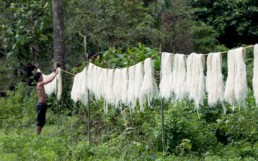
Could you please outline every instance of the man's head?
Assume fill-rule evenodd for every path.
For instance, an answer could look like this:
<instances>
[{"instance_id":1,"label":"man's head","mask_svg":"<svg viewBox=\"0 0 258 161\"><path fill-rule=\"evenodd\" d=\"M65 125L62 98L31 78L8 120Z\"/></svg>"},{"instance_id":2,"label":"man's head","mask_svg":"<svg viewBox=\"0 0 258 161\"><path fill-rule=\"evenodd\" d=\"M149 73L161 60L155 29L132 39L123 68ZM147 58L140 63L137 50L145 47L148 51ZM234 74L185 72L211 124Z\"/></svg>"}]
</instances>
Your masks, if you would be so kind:
<instances>
[{"instance_id":1,"label":"man's head","mask_svg":"<svg viewBox=\"0 0 258 161\"><path fill-rule=\"evenodd\" d=\"M37 72L34 74L34 78L36 82L40 82L43 81L42 73L41 72Z\"/></svg>"}]
</instances>

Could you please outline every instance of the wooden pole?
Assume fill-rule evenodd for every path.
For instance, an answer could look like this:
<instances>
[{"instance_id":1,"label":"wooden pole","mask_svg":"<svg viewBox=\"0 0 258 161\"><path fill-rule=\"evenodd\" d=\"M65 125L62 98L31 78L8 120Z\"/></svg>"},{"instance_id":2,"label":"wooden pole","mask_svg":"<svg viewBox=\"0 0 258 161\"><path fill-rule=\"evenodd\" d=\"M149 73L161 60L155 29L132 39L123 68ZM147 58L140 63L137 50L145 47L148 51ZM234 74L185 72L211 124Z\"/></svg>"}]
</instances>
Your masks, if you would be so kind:
<instances>
[{"instance_id":1,"label":"wooden pole","mask_svg":"<svg viewBox=\"0 0 258 161\"><path fill-rule=\"evenodd\" d=\"M84 53L86 57L86 61L88 61L87 48L87 37L86 36L82 36L84 37Z\"/></svg>"},{"instance_id":2,"label":"wooden pole","mask_svg":"<svg viewBox=\"0 0 258 161\"><path fill-rule=\"evenodd\" d=\"M163 100L161 97L161 105L160 103L161 109L161 113L162 121L161 119L162 123L162 142L163 154L165 154L165 137L164 122L164 111L163 104ZM162 61L161 63L162 58L162 54L160 54L160 67L161 65ZM161 76L161 73L160 74Z\"/></svg>"},{"instance_id":3,"label":"wooden pole","mask_svg":"<svg viewBox=\"0 0 258 161\"><path fill-rule=\"evenodd\" d=\"M88 89L88 140L91 145L91 135L90 131L91 127L90 122L90 93Z\"/></svg>"}]
</instances>

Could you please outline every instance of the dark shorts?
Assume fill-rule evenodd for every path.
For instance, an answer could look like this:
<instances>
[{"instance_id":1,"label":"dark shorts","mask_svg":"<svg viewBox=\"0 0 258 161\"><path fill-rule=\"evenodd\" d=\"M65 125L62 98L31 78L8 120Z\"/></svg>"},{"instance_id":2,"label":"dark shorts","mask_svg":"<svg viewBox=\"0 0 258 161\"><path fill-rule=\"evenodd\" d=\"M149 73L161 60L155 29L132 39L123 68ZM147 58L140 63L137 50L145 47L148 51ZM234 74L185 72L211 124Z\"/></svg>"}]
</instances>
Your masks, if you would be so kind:
<instances>
[{"instance_id":1,"label":"dark shorts","mask_svg":"<svg viewBox=\"0 0 258 161\"><path fill-rule=\"evenodd\" d=\"M39 103L37 105L37 124L35 125L42 127L44 126L46 118L47 104Z\"/></svg>"}]
</instances>

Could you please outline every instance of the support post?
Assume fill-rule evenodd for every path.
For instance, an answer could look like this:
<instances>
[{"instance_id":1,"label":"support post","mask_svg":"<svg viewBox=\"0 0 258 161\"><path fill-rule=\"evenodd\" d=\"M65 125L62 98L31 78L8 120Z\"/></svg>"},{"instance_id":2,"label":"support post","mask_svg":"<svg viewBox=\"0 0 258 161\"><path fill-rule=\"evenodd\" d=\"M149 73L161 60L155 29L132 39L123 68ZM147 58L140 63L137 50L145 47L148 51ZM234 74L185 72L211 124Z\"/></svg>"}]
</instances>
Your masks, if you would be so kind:
<instances>
[{"instance_id":1,"label":"support post","mask_svg":"<svg viewBox=\"0 0 258 161\"><path fill-rule=\"evenodd\" d=\"M161 110L162 124L162 142L163 154L165 154L165 137L164 122L164 111L163 104L163 100L161 97L160 107L161 105ZM160 66L161 68L162 58L162 53L160 52ZM160 50L161 52L161 44L160 46ZM161 72L160 75L161 77Z\"/></svg>"},{"instance_id":2,"label":"support post","mask_svg":"<svg viewBox=\"0 0 258 161\"><path fill-rule=\"evenodd\" d=\"M58 135L60 131L59 125L60 127L59 123L60 125L60 106L59 102L60 103L58 99L57 103L58 103L57 115L58 120L57 118L58 131Z\"/></svg>"},{"instance_id":3,"label":"support post","mask_svg":"<svg viewBox=\"0 0 258 161\"><path fill-rule=\"evenodd\" d=\"M91 145L91 137L90 128L91 130L90 123L90 93L88 89L88 140Z\"/></svg>"},{"instance_id":4,"label":"support post","mask_svg":"<svg viewBox=\"0 0 258 161\"><path fill-rule=\"evenodd\" d=\"M164 123L164 112L163 103L163 99L161 99L161 109L162 123L162 141L163 155L165 152L165 138Z\"/></svg>"},{"instance_id":5,"label":"support post","mask_svg":"<svg viewBox=\"0 0 258 161\"><path fill-rule=\"evenodd\" d=\"M87 48L87 37L86 36L82 36L84 37L84 52L86 59L86 61L88 61Z\"/></svg>"}]
</instances>

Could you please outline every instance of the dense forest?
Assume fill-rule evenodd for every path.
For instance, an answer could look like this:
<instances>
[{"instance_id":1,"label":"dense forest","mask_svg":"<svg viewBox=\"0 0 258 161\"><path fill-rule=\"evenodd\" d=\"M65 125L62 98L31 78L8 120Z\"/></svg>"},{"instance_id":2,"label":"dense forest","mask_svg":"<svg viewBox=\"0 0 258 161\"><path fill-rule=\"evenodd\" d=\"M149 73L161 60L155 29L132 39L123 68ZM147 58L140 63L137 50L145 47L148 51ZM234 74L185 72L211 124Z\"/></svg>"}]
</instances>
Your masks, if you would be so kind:
<instances>
[{"instance_id":1,"label":"dense forest","mask_svg":"<svg viewBox=\"0 0 258 161\"><path fill-rule=\"evenodd\" d=\"M197 114L193 102L187 99L181 102L167 101L156 99L152 104L152 108L146 107L144 111L129 112L128 107L123 107L123 112L111 106L107 113L104 112L105 100L98 101L92 97L89 106L74 102L70 99L73 80L73 76L68 73L63 73L63 92L62 99L58 101L54 95L48 98L47 122L40 136L35 134L36 118L36 106L38 99L35 84L24 67L29 64L35 65L45 73L51 73L54 62L61 61L62 68L74 74L80 72L88 63L88 53L97 53L97 57L91 62L103 68L119 68L128 67L151 57L154 63L155 77L158 84L160 79L160 58L157 53L161 52L179 53L188 55L193 52L205 54L212 52L226 51L237 47L258 44L258 0L107 0L15 0L0 0L0 6L0 152L1 160L50 160L178 160L246 160L254 161L258 159L258 109L255 103L252 86L253 68L253 48L246 49L245 64L246 62L248 92L244 107L238 107L232 112L232 105L225 103L210 107L206 97ZM223 54L222 72L225 80L227 75L227 55ZM164 108L164 127L162 123L161 106ZM164 142L161 140L165 136Z\"/></svg>"}]
</instances>

